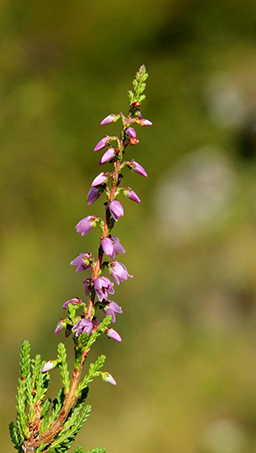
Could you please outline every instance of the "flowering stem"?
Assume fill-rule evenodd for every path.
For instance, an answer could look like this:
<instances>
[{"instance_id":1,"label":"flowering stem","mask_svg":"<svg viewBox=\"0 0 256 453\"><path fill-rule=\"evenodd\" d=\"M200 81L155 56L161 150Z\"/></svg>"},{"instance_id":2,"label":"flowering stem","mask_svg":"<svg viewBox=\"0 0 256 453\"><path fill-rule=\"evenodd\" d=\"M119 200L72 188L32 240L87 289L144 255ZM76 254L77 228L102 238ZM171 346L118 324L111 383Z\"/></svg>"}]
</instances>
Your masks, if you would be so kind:
<instances>
[{"instance_id":1,"label":"flowering stem","mask_svg":"<svg viewBox=\"0 0 256 453\"><path fill-rule=\"evenodd\" d=\"M122 123L120 138L107 135L95 146L94 151L108 148L100 160L100 165L109 162L113 164L113 172L102 172L93 180L87 199L89 207L105 192L105 219L90 214L76 225L76 231L83 236L98 224L101 229L100 243L96 260L91 253L82 253L71 262L79 273L91 268L91 275L84 280L85 294L88 299L87 304L77 297L66 301L62 308L68 311L68 317L59 321L55 329L55 335L64 329L66 337L72 334L75 347L75 361L73 375L70 383L65 346L59 343L57 359L42 363L39 355L32 363L30 357L29 342L24 342L21 355L21 368L17 399L17 422L10 425L11 437L16 449L25 453L35 453L38 449L43 453L50 451L68 451L76 435L89 414L89 406L81 407L86 396L84 391L93 378L101 375L103 381L116 385L115 379L107 372L100 371L106 358L102 354L94 364L90 364L88 373L80 383L84 362L91 347L101 333L118 342L122 341L121 335L108 325L116 320L116 313L122 313L122 308L113 301L109 300L109 296L115 293L113 286L132 277L123 264L115 260L115 255L126 252L118 238L110 234L117 220L124 215L124 208L117 198L121 192L136 203L141 201L130 187L120 187L125 167L145 177L147 175L143 167L133 159L125 162L123 158L128 145L137 145L136 131L132 126L136 124L143 126L153 124L143 118L140 111L140 104L145 97L144 92L147 75L145 66L141 66L133 82L134 92L128 91L130 106L127 117L122 114L110 114L100 124L105 125L121 119ZM49 398L44 400L49 380L48 371L59 365L63 386L53 403L52 412ZM97 310L103 311L105 318L100 322L96 315ZM101 273L106 267L115 283ZM80 315L75 312L80 309L84 310ZM103 261L104 252L108 258Z\"/></svg>"}]
</instances>

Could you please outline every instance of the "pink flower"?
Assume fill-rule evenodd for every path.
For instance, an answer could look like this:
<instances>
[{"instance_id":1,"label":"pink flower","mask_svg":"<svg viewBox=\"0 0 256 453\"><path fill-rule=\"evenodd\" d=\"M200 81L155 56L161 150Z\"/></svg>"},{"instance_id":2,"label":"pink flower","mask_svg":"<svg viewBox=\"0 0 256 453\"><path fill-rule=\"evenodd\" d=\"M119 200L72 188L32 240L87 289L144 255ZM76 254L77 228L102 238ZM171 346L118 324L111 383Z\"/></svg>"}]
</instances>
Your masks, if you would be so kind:
<instances>
[{"instance_id":1,"label":"pink flower","mask_svg":"<svg viewBox=\"0 0 256 453\"><path fill-rule=\"evenodd\" d=\"M89 232L90 230L96 226L96 217L92 215L90 215L80 221L76 226L76 231L83 236Z\"/></svg>"},{"instance_id":2,"label":"pink flower","mask_svg":"<svg viewBox=\"0 0 256 453\"><path fill-rule=\"evenodd\" d=\"M116 320L116 313L118 313L122 314L122 309L119 305L112 301L109 301L109 304L105 307L104 307L103 311L105 312L107 316L111 315L112 316L112 320L110 320L114 323Z\"/></svg>"},{"instance_id":3,"label":"pink flower","mask_svg":"<svg viewBox=\"0 0 256 453\"><path fill-rule=\"evenodd\" d=\"M92 260L92 256L90 253L84 254L86 253L82 253L72 261L71 260L70 264L76 266L76 272L81 272L89 268Z\"/></svg>"},{"instance_id":4,"label":"pink flower","mask_svg":"<svg viewBox=\"0 0 256 453\"><path fill-rule=\"evenodd\" d=\"M73 326L72 331L75 332L75 336L77 337L83 333L84 332L85 332L89 335L90 335L94 327L98 326L99 324L99 322L97 318L95 316L91 322L91 320L87 318L83 318L80 320Z\"/></svg>"},{"instance_id":5,"label":"pink flower","mask_svg":"<svg viewBox=\"0 0 256 453\"><path fill-rule=\"evenodd\" d=\"M117 253L126 253L125 249L124 248L121 244L119 240L116 236L112 235L111 236L111 240L113 241L114 249L114 254L117 255L119 254Z\"/></svg>"},{"instance_id":6,"label":"pink flower","mask_svg":"<svg viewBox=\"0 0 256 453\"><path fill-rule=\"evenodd\" d=\"M114 200L110 202L109 207L111 214L115 221L118 221L118 217L119 218L124 215L124 211L122 206L120 202L118 200Z\"/></svg>"},{"instance_id":7,"label":"pink flower","mask_svg":"<svg viewBox=\"0 0 256 453\"><path fill-rule=\"evenodd\" d=\"M123 247L120 243L118 238L114 236L111 236L107 238L103 238L101 243L104 253L109 256L113 259L118 253L126 253L124 248Z\"/></svg>"},{"instance_id":8,"label":"pink flower","mask_svg":"<svg viewBox=\"0 0 256 453\"><path fill-rule=\"evenodd\" d=\"M125 280L129 279L128 278L128 277L133 278L133 276L129 274L125 266L122 264L116 261L112 261L110 264L110 271L111 275L114 280L118 285Z\"/></svg>"},{"instance_id":9,"label":"pink flower","mask_svg":"<svg viewBox=\"0 0 256 453\"><path fill-rule=\"evenodd\" d=\"M100 302L104 301L103 300L108 298L108 294L114 294L115 291L114 291L113 287L114 285L108 278L103 276L98 276L94 281L94 286L96 294Z\"/></svg>"},{"instance_id":10,"label":"pink flower","mask_svg":"<svg viewBox=\"0 0 256 453\"><path fill-rule=\"evenodd\" d=\"M114 246L112 241L111 238L106 238L108 237L104 238L103 238L101 242L102 248L105 254L112 257L113 255L114 257Z\"/></svg>"}]
</instances>

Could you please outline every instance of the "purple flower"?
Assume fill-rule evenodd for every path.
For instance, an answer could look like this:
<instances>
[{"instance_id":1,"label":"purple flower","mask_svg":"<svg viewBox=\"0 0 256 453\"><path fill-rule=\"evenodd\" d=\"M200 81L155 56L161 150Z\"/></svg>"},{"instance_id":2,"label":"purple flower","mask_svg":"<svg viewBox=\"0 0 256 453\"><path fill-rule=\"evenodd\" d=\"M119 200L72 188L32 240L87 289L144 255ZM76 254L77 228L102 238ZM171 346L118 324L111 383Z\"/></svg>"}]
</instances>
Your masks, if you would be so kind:
<instances>
[{"instance_id":1,"label":"purple flower","mask_svg":"<svg viewBox=\"0 0 256 453\"><path fill-rule=\"evenodd\" d=\"M115 148L109 148L103 155L99 163L102 164L103 164L112 159L115 155Z\"/></svg>"},{"instance_id":2,"label":"purple flower","mask_svg":"<svg viewBox=\"0 0 256 453\"><path fill-rule=\"evenodd\" d=\"M119 254L117 253L126 253L126 252L124 248L121 244L118 238L117 237L112 235L111 238L113 242L114 248L114 254L117 255Z\"/></svg>"},{"instance_id":3,"label":"purple flower","mask_svg":"<svg viewBox=\"0 0 256 453\"><path fill-rule=\"evenodd\" d=\"M102 192L102 191L101 187L91 187L91 188L88 193L87 200L89 206L93 204L100 196Z\"/></svg>"},{"instance_id":4,"label":"purple flower","mask_svg":"<svg viewBox=\"0 0 256 453\"><path fill-rule=\"evenodd\" d=\"M110 271L111 275L115 282L119 285L121 280L122 283L123 281L128 279L128 277L133 278L133 276L129 274L125 266L122 264L116 261L112 261L110 264Z\"/></svg>"},{"instance_id":5,"label":"purple flower","mask_svg":"<svg viewBox=\"0 0 256 453\"><path fill-rule=\"evenodd\" d=\"M85 305L83 301L81 299L77 298L72 298L74 299L71 299L65 302L62 308L65 309L67 308L68 304L72 304L75 307L77 307Z\"/></svg>"},{"instance_id":6,"label":"purple flower","mask_svg":"<svg viewBox=\"0 0 256 453\"><path fill-rule=\"evenodd\" d=\"M120 202L118 200L114 200L110 202L109 207L111 214L115 221L118 221L118 218L124 215L124 211L122 206Z\"/></svg>"},{"instance_id":7,"label":"purple flower","mask_svg":"<svg viewBox=\"0 0 256 453\"><path fill-rule=\"evenodd\" d=\"M110 315L112 316L112 320L110 320L114 323L116 320L116 313L122 313L122 309L119 305L112 301L109 301L109 304L105 307L104 307L103 311L105 312L107 316Z\"/></svg>"},{"instance_id":8,"label":"purple flower","mask_svg":"<svg viewBox=\"0 0 256 453\"><path fill-rule=\"evenodd\" d=\"M119 119L120 115L112 114L110 114L101 121L100 125L105 125L115 122Z\"/></svg>"},{"instance_id":9,"label":"purple flower","mask_svg":"<svg viewBox=\"0 0 256 453\"><path fill-rule=\"evenodd\" d=\"M145 177L147 177L147 174L143 167L138 163L136 161L132 160L130 163L130 165L133 171Z\"/></svg>"},{"instance_id":10,"label":"purple flower","mask_svg":"<svg viewBox=\"0 0 256 453\"><path fill-rule=\"evenodd\" d=\"M76 332L75 335L77 337L83 333L84 332L85 332L89 335L90 335L94 327L98 326L99 324L99 322L97 318L95 316L92 321L87 318L83 318L80 320L73 326L72 331L75 332Z\"/></svg>"},{"instance_id":11,"label":"purple flower","mask_svg":"<svg viewBox=\"0 0 256 453\"><path fill-rule=\"evenodd\" d=\"M106 330L106 335L110 338L116 341L121 342L122 340L121 336L112 328Z\"/></svg>"},{"instance_id":12,"label":"purple flower","mask_svg":"<svg viewBox=\"0 0 256 453\"><path fill-rule=\"evenodd\" d=\"M116 381L115 380L110 373L106 372L104 373L102 373L102 377L103 381L107 382L113 385L116 385Z\"/></svg>"},{"instance_id":13,"label":"purple flower","mask_svg":"<svg viewBox=\"0 0 256 453\"><path fill-rule=\"evenodd\" d=\"M61 319L57 324L55 330L55 332L53 333L57 334L61 331L66 327L66 319Z\"/></svg>"},{"instance_id":14,"label":"purple flower","mask_svg":"<svg viewBox=\"0 0 256 453\"><path fill-rule=\"evenodd\" d=\"M130 137L132 138L136 138L136 132L132 127L128 127L126 130L126 134Z\"/></svg>"},{"instance_id":15,"label":"purple flower","mask_svg":"<svg viewBox=\"0 0 256 453\"><path fill-rule=\"evenodd\" d=\"M114 236L111 236L107 238L103 238L102 242L101 243L104 253L114 259L115 255L118 255L118 253L126 253L124 248L123 247L120 243L118 238Z\"/></svg>"},{"instance_id":16,"label":"purple flower","mask_svg":"<svg viewBox=\"0 0 256 453\"><path fill-rule=\"evenodd\" d=\"M81 272L89 268L91 262L92 256L90 253L84 254L86 253L82 253L72 261L71 260L70 264L76 266L76 272Z\"/></svg>"},{"instance_id":17,"label":"purple flower","mask_svg":"<svg viewBox=\"0 0 256 453\"><path fill-rule=\"evenodd\" d=\"M108 298L108 294L114 294L114 292L115 292L113 288L114 284L106 277L102 276L100 276L94 280L94 287L98 298L101 303L103 299L107 299Z\"/></svg>"},{"instance_id":18,"label":"purple flower","mask_svg":"<svg viewBox=\"0 0 256 453\"><path fill-rule=\"evenodd\" d=\"M109 136L105 136L104 138L100 140L94 149L95 152L102 149L106 147L109 142L110 138Z\"/></svg>"},{"instance_id":19,"label":"purple flower","mask_svg":"<svg viewBox=\"0 0 256 453\"><path fill-rule=\"evenodd\" d=\"M82 219L76 226L76 231L83 236L89 232L90 230L96 226L96 217L92 215L90 215L85 218Z\"/></svg>"},{"instance_id":20,"label":"purple flower","mask_svg":"<svg viewBox=\"0 0 256 453\"><path fill-rule=\"evenodd\" d=\"M107 173L101 172L93 181L91 185L93 187L100 185L104 183L108 180L109 176L109 174Z\"/></svg>"},{"instance_id":21,"label":"purple flower","mask_svg":"<svg viewBox=\"0 0 256 453\"><path fill-rule=\"evenodd\" d=\"M136 124L137 123L142 126L150 126L152 125L152 121L151 123L150 121L146 119L141 118L138 120L136 120Z\"/></svg>"},{"instance_id":22,"label":"purple flower","mask_svg":"<svg viewBox=\"0 0 256 453\"><path fill-rule=\"evenodd\" d=\"M114 245L112 240L110 239L112 238L104 237L101 242L102 248L105 254L112 257L113 256L114 258Z\"/></svg>"},{"instance_id":23,"label":"purple flower","mask_svg":"<svg viewBox=\"0 0 256 453\"><path fill-rule=\"evenodd\" d=\"M123 190L124 195L133 201L137 202L138 204L140 201L140 200L136 193L130 188L128 187Z\"/></svg>"}]
</instances>

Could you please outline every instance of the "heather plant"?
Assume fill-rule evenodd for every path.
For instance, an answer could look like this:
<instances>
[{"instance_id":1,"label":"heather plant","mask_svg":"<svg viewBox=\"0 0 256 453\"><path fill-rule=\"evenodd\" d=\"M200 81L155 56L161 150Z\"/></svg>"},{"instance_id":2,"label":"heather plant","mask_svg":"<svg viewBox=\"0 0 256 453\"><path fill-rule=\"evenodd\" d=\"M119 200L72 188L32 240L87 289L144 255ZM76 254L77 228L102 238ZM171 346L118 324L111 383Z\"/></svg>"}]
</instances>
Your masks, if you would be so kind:
<instances>
[{"instance_id":1,"label":"heather plant","mask_svg":"<svg viewBox=\"0 0 256 453\"><path fill-rule=\"evenodd\" d=\"M115 302L110 299L115 292L114 285L132 278L124 264L116 260L116 256L126 252L118 237L111 234L115 224L124 214L124 209L118 197L122 194L134 202L141 202L138 196L130 187L122 186L123 174L126 168L146 177L146 170L135 160L123 160L129 145L134 146L139 142L135 129L136 124L147 127L153 123L142 117L140 106L145 97L144 92L148 75L145 66L141 66L133 82L133 91L128 91L129 109L127 116L122 113L109 115L101 121L101 125L109 125L120 120L122 124L120 136L105 135L94 148L95 152L105 150L98 164L111 163L113 170L100 172L92 182L87 198L89 207L100 197L104 196L104 218L90 214L78 222L75 230L83 237L94 228L99 227L100 241L97 256L93 256L90 252L82 253L70 262L78 272L89 272L83 281L86 302L76 297L64 303L63 308L68 314L56 324L55 335L64 330L66 337L72 337L75 352L74 363L74 370L71 377L68 370L65 347L63 343L58 344L57 359L44 362L38 354L33 361L30 357L30 345L27 340L23 342L21 350L20 375L17 396L17 415L16 422L10 424L10 436L19 453L62 453L69 450L77 434L89 416L91 407L85 403L88 392L88 386L96 377L101 376L104 381L116 386L116 382L110 373L102 370L106 356L100 355L96 361L88 366L86 375L82 376L82 371L88 355L93 345L100 335L104 334L109 338L118 342L122 341L120 334L110 325L116 321L116 315L122 313L122 308ZM58 392L55 399L51 401L46 395L50 379L50 370L59 367L63 385ZM96 448L89 453L104 453L106 449ZM83 447L77 447L73 453L84 453ZM98 321L99 309L103 314L103 321Z\"/></svg>"}]
</instances>

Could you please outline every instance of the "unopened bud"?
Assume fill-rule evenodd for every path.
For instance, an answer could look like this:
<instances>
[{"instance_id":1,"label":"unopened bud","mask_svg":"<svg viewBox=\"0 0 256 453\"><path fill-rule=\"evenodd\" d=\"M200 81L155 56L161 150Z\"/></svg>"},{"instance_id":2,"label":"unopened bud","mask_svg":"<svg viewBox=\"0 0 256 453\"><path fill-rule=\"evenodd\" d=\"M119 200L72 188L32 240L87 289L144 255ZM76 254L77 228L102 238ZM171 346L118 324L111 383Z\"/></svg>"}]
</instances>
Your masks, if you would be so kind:
<instances>
[{"instance_id":1,"label":"unopened bud","mask_svg":"<svg viewBox=\"0 0 256 453\"><path fill-rule=\"evenodd\" d=\"M139 143L139 139L135 138L130 138L128 142L129 142L129 144L133 145L137 145Z\"/></svg>"},{"instance_id":2,"label":"unopened bud","mask_svg":"<svg viewBox=\"0 0 256 453\"><path fill-rule=\"evenodd\" d=\"M102 373L102 378L104 382L107 382L113 385L116 385L116 381L115 380L110 373L104 372L106 373Z\"/></svg>"}]
</instances>

